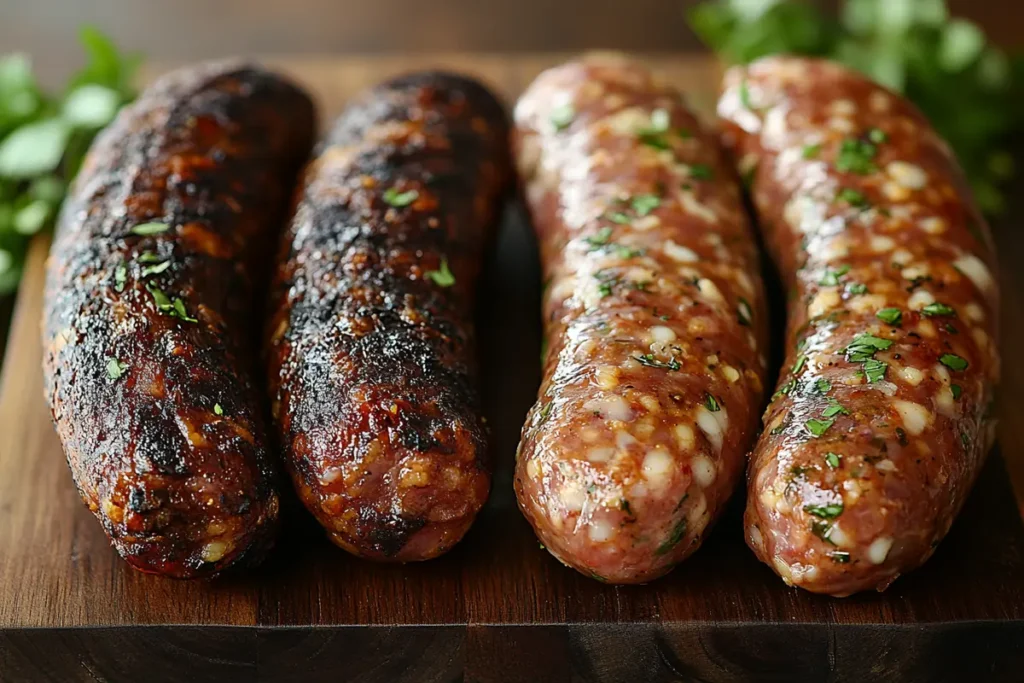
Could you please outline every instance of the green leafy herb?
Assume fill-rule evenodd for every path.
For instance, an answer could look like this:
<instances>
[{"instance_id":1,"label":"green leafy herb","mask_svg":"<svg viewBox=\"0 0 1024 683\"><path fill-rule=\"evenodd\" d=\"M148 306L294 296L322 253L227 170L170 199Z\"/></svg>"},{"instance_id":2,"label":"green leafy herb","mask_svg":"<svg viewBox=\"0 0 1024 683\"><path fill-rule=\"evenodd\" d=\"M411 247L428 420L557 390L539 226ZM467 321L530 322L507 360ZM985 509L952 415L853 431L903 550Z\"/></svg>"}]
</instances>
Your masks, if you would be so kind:
<instances>
[{"instance_id":1,"label":"green leafy herb","mask_svg":"<svg viewBox=\"0 0 1024 683\"><path fill-rule=\"evenodd\" d=\"M843 188L837 193L837 198L855 208L862 209L870 208L870 203L864 194L852 188Z\"/></svg>"},{"instance_id":2,"label":"green leafy herb","mask_svg":"<svg viewBox=\"0 0 1024 683\"><path fill-rule=\"evenodd\" d=\"M818 378L814 383L814 387L816 391L820 394L826 394L831 390L832 386L831 382L825 378Z\"/></svg>"},{"instance_id":3,"label":"green leafy herb","mask_svg":"<svg viewBox=\"0 0 1024 683\"><path fill-rule=\"evenodd\" d=\"M866 285L862 283L853 282L855 283L849 283L846 288L847 292L853 295L862 295L867 293L868 289Z\"/></svg>"},{"instance_id":4,"label":"green leafy herb","mask_svg":"<svg viewBox=\"0 0 1024 683\"><path fill-rule=\"evenodd\" d=\"M951 384L950 387L951 393L954 400L958 400L962 394L962 386L955 384Z\"/></svg>"},{"instance_id":5,"label":"green leafy herb","mask_svg":"<svg viewBox=\"0 0 1024 683\"><path fill-rule=\"evenodd\" d=\"M797 359L792 369L792 374L798 374L801 370L806 362L806 356L801 354Z\"/></svg>"},{"instance_id":6,"label":"green leafy herb","mask_svg":"<svg viewBox=\"0 0 1024 683\"><path fill-rule=\"evenodd\" d=\"M863 372L868 383L874 383L880 381L884 378L888 365L886 362L872 358L870 358L863 362Z\"/></svg>"},{"instance_id":7,"label":"green leafy herb","mask_svg":"<svg viewBox=\"0 0 1024 683\"><path fill-rule=\"evenodd\" d=\"M824 458L827 465L832 469L838 469L840 465L841 460L841 456L833 452L826 453Z\"/></svg>"},{"instance_id":8,"label":"green leafy herb","mask_svg":"<svg viewBox=\"0 0 1024 683\"><path fill-rule=\"evenodd\" d=\"M774 393L771 399L773 401L782 396L787 395L796 387L796 379L790 379L789 381L780 386L778 390Z\"/></svg>"},{"instance_id":9,"label":"green leafy herb","mask_svg":"<svg viewBox=\"0 0 1024 683\"><path fill-rule=\"evenodd\" d=\"M902 321L902 313L900 309L891 307L882 309L876 312L876 317L886 323L895 326L900 326Z\"/></svg>"},{"instance_id":10,"label":"green leafy herb","mask_svg":"<svg viewBox=\"0 0 1024 683\"><path fill-rule=\"evenodd\" d=\"M610 239L613 232L611 227L605 226L594 235L589 236L583 239L590 247L589 251L597 250L609 244Z\"/></svg>"},{"instance_id":11,"label":"green leafy herb","mask_svg":"<svg viewBox=\"0 0 1024 683\"><path fill-rule=\"evenodd\" d=\"M116 292L123 292L127 277L127 267L123 262L116 267L114 273L114 279L115 283L114 288Z\"/></svg>"},{"instance_id":12,"label":"green leafy herb","mask_svg":"<svg viewBox=\"0 0 1024 683\"><path fill-rule=\"evenodd\" d=\"M742 297L738 297L737 310L738 321L741 325L748 326L752 325L752 310L748 301Z\"/></svg>"},{"instance_id":13,"label":"green leafy herb","mask_svg":"<svg viewBox=\"0 0 1024 683\"><path fill-rule=\"evenodd\" d=\"M431 280L438 286L447 288L453 286L456 282L454 275L450 270L448 262L446 258L442 258L438 270L425 271L424 275Z\"/></svg>"},{"instance_id":14,"label":"green leafy herb","mask_svg":"<svg viewBox=\"0 0 1024 683\"><path fill-rule=\"evenodd\" d=\"M876 171L877 167L873 161L878 148L871 142L857 138L845 138L841 144L835 163L836 169L841 172L847 172L859 175L867 175Z\"/></svg>"},{"instance_id":15,"label":"green leafy herb","mask_svg":"<svg viewBox=\"0 0 1024 683\"><path fill-rule=\"evenodd\" d=\"M214 414L218 416L222 416L224 413L223 409L219 403L215 403L213 410Z\"/></svg>"},{"instance_id":16,"label":"green leafy herb","mask_svg":"<svg viewBox=\"0 0 1024 683\"><path fill-rule=\"evenodd\" d=\"M605 215L605 217L615 223L620 224L627 224L631 221L628 215L622 212L612 212Z\"/></svg>"},{"instance_id":17,"label":"green leafy herb","mask_svg":"<svg viewBox=\"0 0 1024 683\"><path fill-rule=\"evenodd\" d=\"M680 543L686 534L687 528L687 519L684 517L677 522L673 528L669 536L656 550L656 555L660 556L669 552Z\"/></svg>"},{"instance_id":18,"label":"green leafy herb","mask_svg":"<svg viewBox=\"0 0 1024 683\"><path fill-rule=\"evenodd\" d=\"M743 78L740 83L738 89L738 94L741 104L745 109L752 110L754 109L751 99L749 85L746 78Z\"/></svg>"},{"instance_id":19,"label":"green leafy herb","mask_svg":"<svg viewBox=\"0 0 1024 683\"><path fill-rule=\"evenodd\" d=\"M142 268L140 273L143 278L153 275L160 274L169 268L172 262L168 260L154 265L149 265Z\"/></svg>"},{"instance_id":20,"label":"green leafy herb","mask_svg":"<svg viewBox=\"0 0 1024 683\"><path fill-rule=\"evenodd\" d=\"M816 438L821 436L834 424L835 420L834 418L828 419L821 419L813 418L806 421L804 425L808 432Z\"/></svg>"},{"instance_id":21,"label":"green leafy herb","mask_svg":"<svg viewBox=\"0 0 1024 683\"><path fill-rule=\"evenodd\" d=\"M643 365L648 367L665 369L673 371L678 371L681 367L678 361L674 358L670 359L667 363L662 361L657 360L653 354L646 354L639 356L634 356L634 359Z\"/></svg>"},{"instance_id":22,"label":"green leafy herb","mask_svg":"<svg viewBox=\"0 0 1024 683\"><path fill-rule=\"evenodd\" d=\"M826 268L824 275L819 281L819 285L824 286L837 286L839 283L839 278L847 274L850 270L850 266L845 264L834 270Z\"/></svg>"},{"instance_id":23,"label":"green leafy herb","mask_svg":"<svg viewBox=\"0 0 1024 683\"><path fill-rule=\"evenodd\" d=\"M716 412L720 411L720 404L718 400L711 394L706 392L705 397L704 405L708 410L712 412Z\"/></svg>"},{"instance_id":24,"label":"green leafy herb","mask_svg":"<svg viewBox=\"0 0 1024 683\"><path fill-rule=\"evenodd\" d=\"M576 111L571 103L565 103L552 110L550 117L550 121L556 131L561 131L569 127L573 121L576 115Z\"/></svg>"},{"instance_id":25,"label":"green leafy herb","mask_svg":"<svg viewBox=\"0 0 1024 683\"><path fill-rule=\"evenodd\" d=\"M939 302L934 302L923 307L921 311L924 315L931 316L943 316L954 315L955 313L954 309L947 305Z\"/></svg>"},{"instance_id":26,"label":"green leafy herb","mask_svg":"<svg viewBox=\"0 0 1024 683\"><path fill-rule=\"evenodd\" d=\"M968 361L958 355L946 353L939 357L940 362L947 367L955 371L964 371L969 365Z\"/></svg>"},{"instance_id":27,"label":"green leafy herb","mask_svg":"<svg viewBox=\"0 0 1024 683\"><path fill-rule=\"evenodd\" d=\"M847 409L840 403L834 399L830 399L829 404L823 411L822 416L826 418L831 418L841 414L850 414L848 409Z\"/></svg>"},{"instance_id":28,"label":"green leafy herb","mask_svg":"<svg viewBox=\"0 0 1024 683\"><path fill-rule=\"evenodd\" d=\"M802 155L803 159L810 160L818 157L823 146L820 144L813 144L805 145L802 149Z\"/></svg>"},{"instance_id":29,"label":"green leafy herb","mask_svg":"<svg viewBox=\"0 0 1024 683\"><path fill-rule=\"evenodd\" d=\"M146 287L153 297L155 305L160 312L171 317L177 318L186 322L197 323L197 319L189 315L182 299L176 297L172 300L161 290L157 287L152 285L147 285Z\"/></svg>"},{"instance_id":30,"label":"green leafy herb","mask_svg":"<svg viewBox=\"0 0 1024 683\"><path fill-rule=\"evenodd\" d=\"M116 380L120 379L128 367L128 364L110 356L106 366L107 375L110 380Z\"/></svg>"},{"instance_id":31,"label":"green leafy herb","mask_svg":"<svg viewBox=\"0 0 1024 683\"><path fill-rule=\"evenodd\" d=\"M694 164L690 166L689 172L691 177L698 180L708 180L713 178L713 170L708 164Z\"/></svg>"},{"instance_id":32,"label":"green leafy herb","mask_svg":"<svg viewBox=\"0 0 1024 683\"><path fill-rule=\"evenodd\" d=\"M633 197L631 201L631 206L638 216L646 216L659 206L661 201L658 196L651 194L641 194Z\"/></svg>"},{"instance_id":33,"label":"green leafy herb","mask_svg":"<svg viewBox=\"0 0 1024 683\"><path fill-rule=\"evenodd\" d=\"M634 516L630 504L628 500L623 497L620 501L620 509L628 515L630 516Z\"/></svg>"},{"instance_id":34,"label":"green leafy herb","mask_svg":"<svg viewBox=\"0 0 1024 683\"><path fill-rule=\"evenodd\" d=\"M393 187L390 187L384 191L383 196L384 201L391 206L398 208L406 207L414 202L419 196L418 190L414 189L402 192Z\"/></svg>"},{"instance_id":35,"label":"green leafy herb","mask_svg":"<svg viewBox=\"0 0 1024 683\"><path fill-rule=\"evenodd\" d=\"M805 505L803 509L811 515L824 519L834 519L843 513L844 507L842 502L823 505Z\"/></svg>"},{"instance_id":36,"label":"green leafy herb","mask_svg":"<svg viewBox=\"0 0 1024 683\"><path fill-rule=\"evenodd\" d=\"M130 232L136 235L143 236L149 236L163 233L168 231L170 227L168 224L159 222L149 222L137 225L131 228Z\"/></svg>"},{"instance_id":37,"label":"green leafy herb","mask_svg":"<svg viewBox=\"0 0 1024 683\"><path fill-rule=\"evenodd\" d=\"M873 358L875 352L889 349L893 342L889 340L864 333L857 336L845 349L846 359L851 362L858 363L862 363L869 359Z\"/></svg>"}]
</instances>

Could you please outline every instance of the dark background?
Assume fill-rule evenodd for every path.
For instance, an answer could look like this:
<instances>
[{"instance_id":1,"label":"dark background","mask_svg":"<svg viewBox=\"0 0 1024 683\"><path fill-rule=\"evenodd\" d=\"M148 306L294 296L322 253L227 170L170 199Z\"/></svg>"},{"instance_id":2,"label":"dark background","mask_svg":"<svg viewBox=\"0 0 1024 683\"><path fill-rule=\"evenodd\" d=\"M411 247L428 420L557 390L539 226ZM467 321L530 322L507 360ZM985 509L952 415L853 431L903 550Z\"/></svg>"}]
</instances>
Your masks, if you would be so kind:
<instances>
[{"instance_id":1,"label":"dark background","mask_svg":"<svg viewBox=\"0 0 1024 683\"><path fill-rule=\"evenodd\" d=\"M126 48L145 52L153 62L182 61L237 54L260 55L454 51L570 51L595 48L614 48L646 52L697 51L702 47L688 27L683 14L698 0L0 0L0 52L19 51L30 53L47 83L68 72L81 59L75 33L80 23L93 23ZM996 42L1007 47L1024 44L1024 0L950 0L952 14L977 21ZM835 7L838 0L819 0L814 4Z\"/></svg>"}]
</instances>

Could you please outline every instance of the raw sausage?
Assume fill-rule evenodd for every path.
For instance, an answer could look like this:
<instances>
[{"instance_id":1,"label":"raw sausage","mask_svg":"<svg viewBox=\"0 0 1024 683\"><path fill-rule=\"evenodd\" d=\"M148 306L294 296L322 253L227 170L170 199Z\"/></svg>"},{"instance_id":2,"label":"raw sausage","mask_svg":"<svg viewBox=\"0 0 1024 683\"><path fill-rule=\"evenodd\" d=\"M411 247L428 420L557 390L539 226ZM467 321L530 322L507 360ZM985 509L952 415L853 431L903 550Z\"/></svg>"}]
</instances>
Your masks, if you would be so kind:
<instances>
[{"instance_id":1,"label":"raw sausage","mask_svg":"<svg viewBox=\"0 0 1024 683\"><path fill-rule=\"evenodd\" d=\"M449 550L465 533L488 496L490 481L486 431L476 395L472 316L474 290L484 250L492 234L511 173L507 149L508 124L500 103L478 83L454 74L427 72L398 77L371 90L347 107L306 172L303 194L283 243L274 289L268 346L272 407L284 449L284 458L299 495L336 544L362 557L391 561L425 560Z\"/></svg>"},{"instance_id":2,"label":"raw sausage","mask_svg":"<svg viewBox=\"0 0 1024 683\"><path fill-rule=\"evenodd\" d=\"M547 345L539 399L527 417L517 458L515 485L520 507L544 544L560 561L599 580L617 583L643 582L662 575L697 549L734 489L756 430L763 397L766 315L755 240L742 208L739 184L716 144L686 107L681 95L636 64L613 56L594 56L546 71L529 88L516 105L515 152L540 246L546 284L543 306Z\"/></svg>"},{"instance_id":3,"label":"raw sausage","mask_svg":"<svg viewBox=\"0 0 1024 683\"><path fill-rule=\"evenodd\" d=\"M908 101L835 63L797 58L771 58L729 71L718 109L726 124L726 141L753 182L752 195L765 238L790 292L785 366L751 461L745 526L748 543L786 582L816 592L841 596L872 588L880 590L930 557L960 509L995 437L991 403L1000 365L996 347L998 298L991 238L949 148Z\"/></svg>"},{"instance_id":4,"label":"raw sausage","mask_svg":"<svg viewBox=\"0 0 1024 683\"><path fill-rule=\"evenodd\" d=\"M46 390L55 424L79 491L125 560L140 570L181 578L213 575L235 563L257 561L273 542L279 503L259 395L250 375L257 351L249 341L255 312L253 279L268 262L271 239L285 217L291 184L310 146L315 117L310 99L292 84L256 67L229 61L176 71L156 82L96 140L64 208L49 261L43 335Z\"/></svg>"}]
</instances>

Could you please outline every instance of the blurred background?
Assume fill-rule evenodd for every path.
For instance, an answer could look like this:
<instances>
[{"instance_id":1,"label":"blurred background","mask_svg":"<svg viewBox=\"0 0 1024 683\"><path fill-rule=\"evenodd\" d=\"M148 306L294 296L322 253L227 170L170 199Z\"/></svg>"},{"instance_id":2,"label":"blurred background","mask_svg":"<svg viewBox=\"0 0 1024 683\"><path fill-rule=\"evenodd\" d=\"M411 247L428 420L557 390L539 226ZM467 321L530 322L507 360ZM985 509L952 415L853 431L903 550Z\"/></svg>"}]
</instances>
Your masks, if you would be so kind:
<instances>
[{"instance_id":1,"label":"blurred background","mask_svg":"<svg viewBox=\"0 0 1024 683\"><path fill-rule=\"evenodd\" d=\"M366 53L452 51L571 51L593 48L614 48L646 52L699 51L704 48L686 21L686 11L699 3L695 0L172 0L0 0L0 52L22 51L32 55L36 71L44 84L55 83L81 59L77 35L80 24L90 23L109 35L124 50L144 52L151 62L183 61L235 54L285 55L299 53ZM995 44L1010 48L1024 43L1024 0L949 0L950 14L977 22ZM840 4L837 0L812 0L808 3L832 10ZM753 8L766 4L763 0L740 2Z\"/></svg>"}]
</instances>

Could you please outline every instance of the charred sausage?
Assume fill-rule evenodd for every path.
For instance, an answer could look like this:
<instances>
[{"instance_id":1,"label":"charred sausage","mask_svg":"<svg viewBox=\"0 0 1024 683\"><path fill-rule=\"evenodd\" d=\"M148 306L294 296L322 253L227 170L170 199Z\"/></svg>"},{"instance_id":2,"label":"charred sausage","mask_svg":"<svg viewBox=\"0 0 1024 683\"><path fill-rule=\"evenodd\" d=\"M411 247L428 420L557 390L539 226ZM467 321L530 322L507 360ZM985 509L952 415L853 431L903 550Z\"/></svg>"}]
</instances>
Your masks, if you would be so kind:
<instances>
[{"instance_id":1,"label":"charred sausage","mask_svg":"<svg viewBox=\"0 0 1024 683\"><path fill-rule=\"evenodd\" d=\"M739 185L716 143L686 107L682 97L638 65L612 57L593 57L544 72L516 104L515 152L540 246L546 284L543 306L547 345L540 397L527 417L517 458L515 485L519 504L545 546L562 562L601 581L639 583L660 576L695 551L734 490L756 430L763 397L766 320L755 239L742 208Z\"/></svg>"},{"instance_id":2,"label":"charred sausage","mask_svg":"<svg viewBox=\"0 0 1024 683\"><path fill-rule=\"evenodd\" d=\"M258 354L249 341L254 309L254 277L273 251L268 244L285 217L291 184L310 147L315 115L310 99L292 84L258 68L238 63L218 63L174 72L157 81L96 140L64 208L49 261L43 335L45 384L52 415L78 489L122 556L136 569L181 578L209 576L243 560L256 561L272 542L279 506L258 393L251 372Z\"/></svg>"},{"instance_id":3,"label":"charred sausage","mask_svg":"<svg viewBox=\"0 0 1024 683\"><path fill-rule=\"evenodd\" d=\"M726 139L753 180L753 198L766 240L790 291L786 366L764 420L764 432L752 454L745 525L748 544L788 583L816 592L841 596L868 589L882 590L901 574L923 564L947 532L976 477L995 436L990 406L1000 363L996 347L997 293L991 237L949 148L909 102L860 75L828 61L772 57L728 72L718 110L726 123Z\"/></svg>"},{"instance_id":4,"label":"charred sausage","mask_svg":"<svg viewBox=\"0 0 1024 683\"><path fill-rule=\"evenodd\" d=\"M486 433L474 384L473 295L483 253L495 224L510 175L506 118L499 102L478 83L457 75L431 72L404 75L370 90L346 108L305 173L304 191L284 240L273 295L268 347L272 409L280 432L285 461L300 497L336 544L361 557L392 561L425 560L447 551L464 535L488 496L490 480Z\"/></svg>"}]
</instances>

